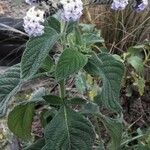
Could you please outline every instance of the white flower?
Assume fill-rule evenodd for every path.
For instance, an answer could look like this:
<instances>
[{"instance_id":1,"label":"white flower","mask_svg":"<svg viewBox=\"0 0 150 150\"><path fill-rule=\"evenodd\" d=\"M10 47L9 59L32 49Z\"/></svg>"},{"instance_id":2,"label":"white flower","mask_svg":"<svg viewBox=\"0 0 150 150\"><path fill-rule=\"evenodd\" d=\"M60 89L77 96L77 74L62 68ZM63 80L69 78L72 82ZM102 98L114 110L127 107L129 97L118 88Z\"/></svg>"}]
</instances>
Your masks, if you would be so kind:
<instances>
[{"instance_id":1,"label":"white flower","mask_svg":"<svg viewBox=\"0 0 150 150\"><path fill-rule=\"evenodd\" d=\"M60 12L61 18L65 21L75 21L79 19L81 17L83 8L83 4L81 0L60 0L60 4L61 3L63 7L60 11L59 14Z\"/></svg>"},{"instance_id":2,"label":"white flower","mask_svg":"<svg viewBox=\"0 0 150 150\"><path fill-rule=\"evenodd\" d=\"M42 22L44 22L44 13L46 13L42 10L38 9L37 10L35 6L34 6L28 10L26 14L26 15L25 19L26 17L31 19L35 21Z\"/></svg>"},{"instance_id":3,"label":"white flower","mask_svg":"<svg viewBox=\"0 0 150 150\"><path fill-rule=\"evenodd\" d=\"M24 18L24 29L26 33L28 33L29 36L35 36L33 37L38 36L39 36L43 34L44 32L44 26L41 24L44 23L44 11L42 10L36 9L35 7L31 7L33 8L30 8L28 12L27 12L25 17Z\"/></svg>"},{"instance_id":4,"label":"white flower","mask_svg":"<svg viewBox=\"0 0 150 150\"><path fill-rule=\"evenodd\" d=\"M36 4L37 2L37 0L26 0L24 1L30 5Z\"/></svg>"},{"instance_id":5,"label":"white flower","mask_svg":"<svg viewBox=\"0 0 150 150\"><path fill-rule=\"evenodd\" d=\"M24 25L24 29L26 33L28 33L29 36L34 36L32 37L41 36L44 32L44 26L39 23L35 22L37 23L32 23L28 22L28 23Z\"/></svg>"}]
</instances>

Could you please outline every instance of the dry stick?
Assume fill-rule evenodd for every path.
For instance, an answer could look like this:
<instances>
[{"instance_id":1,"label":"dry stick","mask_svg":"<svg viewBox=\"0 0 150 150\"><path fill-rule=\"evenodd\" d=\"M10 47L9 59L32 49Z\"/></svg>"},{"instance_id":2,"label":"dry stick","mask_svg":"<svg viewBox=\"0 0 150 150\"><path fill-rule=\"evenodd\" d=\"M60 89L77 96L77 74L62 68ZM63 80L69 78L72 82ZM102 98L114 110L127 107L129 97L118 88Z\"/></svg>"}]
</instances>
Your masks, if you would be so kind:
<instances>
[{"instance_id":1,"label":"dry stick","mask_svg":"<svg viewBox=\"0 0 150 150\"><path fill-rule=\"evenodd\" d=\"M118 44L119 44L129 37L129 35L131 35L143 25L146 21L150 19L150 17L148 18L142 23L134 30L130 33L128 33L130 34L125 37L115 45L116 48Z\"/></svg>"}]
</instances>

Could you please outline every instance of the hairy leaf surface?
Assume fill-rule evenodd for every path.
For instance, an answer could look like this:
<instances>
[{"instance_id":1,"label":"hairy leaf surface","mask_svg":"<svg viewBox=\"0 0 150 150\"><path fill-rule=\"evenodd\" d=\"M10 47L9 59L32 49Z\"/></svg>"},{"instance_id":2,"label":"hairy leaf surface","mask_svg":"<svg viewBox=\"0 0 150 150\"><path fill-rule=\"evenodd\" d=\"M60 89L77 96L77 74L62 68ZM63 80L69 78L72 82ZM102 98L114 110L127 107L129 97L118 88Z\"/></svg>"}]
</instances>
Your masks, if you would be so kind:
<instances>
[{"instance_id":1,"label":"hairy leaf surface","mask_svg":"<svg viewBox=\"0 0 150 150\"><path fill-rule=\"evenodd\" d=\"M20 65L16 65L10 68L6 71L4 73L0 74L0 116L1 118L4 114L5 115L7 109L7 105L12 96L14 96L19 88L21 84L20 79Z\"/></svg>"},{"instance_id":2,"label":"hairy leaf surface","mask_svg":"<svg viewBox=\"0 0 150 150\"><path fill-rule=\"evenodd\" d=\"M92 126L90 122L85 118L81 115L71 109L67 107L63 106L59 111L58 113L48 125L46 126L45 131L45 136L46 144L44 148L41 150L92 150L92 148L95 138L95 134Z\"/></svg>"},{"instance_id":3,"label":"hairy leaf surface","mask_svg":"<svg viewBox=\"0 0 150 150\"><path fill-rule=\"evenodd\" d=\"M8 126L11 131L16 135L21 138L26 139L30 138L31 134L31 128L33 115L34 109L34 103L24 103L26 104L21 104L17 106L9 113L8 118Z\"/></svg>"},{"instance_id":4,"label":"hairy leaf surface","mask_svg":"<svg viewBox=\"0 0 150 150\"><path fill-rule=\"evenodd\" d=\"M23 150L41 150L42 148L45 144L45 139L43 138L38 139L35 143L34 143L28 147Z\"/></svg>"},{"instance_id":5,"label":"hairy leaf surface","mask_svg":"<svg viewBox=\"0 0 150 150\"><path fill-rule=\"evenodd\" d=\"M118 102L121 81L124 73L124 65L120 62L118 61L110 55L106 53L102 53L97 56L95 54L89 61L85 68L86 71L91 74L95 76L100 76L102 80L103 83L102 90L101 94L96 98L96 103L100 105L101 103L105 105L104 106L111 110L117 112L115 111L119 112L121 111L121 107L119 103Z\"/></svg>"},{"instance_id":6,"label":"hairy leaf surface","mask_svg":"<svg viewBox=\"0 0 150 150\"><path fill-rule=\"evenodd\" d=\"M51 105L54 105L59 106L63 104L63 100L59 97L54 95L46 95L42 97L44 98L43 99L48 103Z\"/></svg>"},{"instance_id":7,"label":"hairy leaf surface","mask_svg":"<svg viewBox=\"0 0 150 150\"><path fill-rule=\"evenodd\" d=\"M60 35L53 29L49 27L49 28L46 29L44 34L42 36L30 39L27 43L27 46L25 51L22 57L21 64L21 76L23 79L27 79L33 76L38 70L41 66L47 56L49 52L57 41L59 39Z\"/></svg>"},{"instance_id":8,"label":"hairy leaf surface","mask_svg":"<svg viewBox=\"0 0 150 150\"><path fill-rule=\"evenodd\" d=\"M102 120L103 123L106 128L111 136L112 142L110 146L110 148L111 150L115 150L119 149L121 143L123 130L123 126L121 122L122 121L116 120L118 119L113 119L106 117L105 116Z\"/></svg>"},{"instance_id":9,"label":"hairy leaf surface","mask_svg":"<svg viewBox=\"0 0 150 150\"><path fill-rule=\"evenodd\" d=\"M87 61L87 57L81 53L76 50L71 49L67 49L61 54L63 55L61 55L56 68L56 79L59 80L65 79L70 75L74 74L75 73L81 69L86 65Z\"/></svg>"}]
</instances>

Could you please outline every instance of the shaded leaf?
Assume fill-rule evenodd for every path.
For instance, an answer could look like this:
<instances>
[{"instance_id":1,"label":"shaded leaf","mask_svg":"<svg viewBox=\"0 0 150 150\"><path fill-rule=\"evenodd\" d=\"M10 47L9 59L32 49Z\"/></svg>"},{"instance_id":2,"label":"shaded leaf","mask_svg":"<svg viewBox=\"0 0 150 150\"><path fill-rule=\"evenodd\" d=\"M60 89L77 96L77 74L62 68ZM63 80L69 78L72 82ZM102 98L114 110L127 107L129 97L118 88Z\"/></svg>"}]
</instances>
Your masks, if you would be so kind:
<instances>
[{"instance_id":1,"label":"shaded leaf","mask_svg":"<svg viewBox=\"0 0 150 150\"><path fill-rule=\"evenodd\" d=\"M54 16L53 18L52 16L48 18L46 24L46 26L48 26L54 29L59 33L60 33L61 25L59 21L60 20L57 20Z\"/></svg>"},{"instance_id":2,"label":"shaded leaf","mask_svg":"<svg viewBox=\"0 0 150 150\"><path fill-rule=\"evenodd\" d=\"M43 69L48 72L51 71L54 64L53 60L52 59L50 56L47 56L44 61L41 67Z\"/></svg>"},{"instance_id":3,"label":"shaded leaf","mask_svg":"<svg viewBox=\"0 0 150 150\"><path fill-rule=\"evenodd\" d=\"M90 58L88 63L85 67L85 70L90 74L96 76L100 76L102 80L103 84L101 94L97 96L96 101L97 104L101 105L101 103L104 104L105 107L111 110L116 112L120 112L122 110L120 104L118 103L120 87L121 82L124 72L124 65L120 62L118 61L109 54L105 53L101 53L96 56L96 53L91 59Z\"/></svg>"},{"instance_id":4,"label":"shaded leaf","mask_svg":"<svg viewBox=\"0 0 150 150\"><path fill-rule=\"evenodd\" d=\"M85 99L77 97L70 99L66 101L67 104L74 105L81 105L86 104L87 101Z\"/></svg>"},{"instance_id":5,"label":"shaded leaf","mask_svg":"<svg viewBox=\"0 0 150 150\"><path fill-rule=\"evenodd\" d=\"M46 139L42 138L40 139L39 139L34 143L30 146L24 149L25 150L41 150L42 148L45 144L45 140Z\"/></svg>"},{"instance_id":6,"label":"shaded leaf","mask_svg":"<svg viewBox=\"0 0 150 150\"><path fill-rule=\"evenodd\" d=\"M92 114L92 115L100 113L99 112L99 106L97 104L90 102L88 103L84 105L83 105L82 109L82 113L85 114Z\"/></svg>"},{"instance_id":7,"label":"shaded leaf","mask_svg":"<svg viewBox=\"0 0 150 150\"><path fill-rule=\"evenodd\" d=\"M27 43L27 45L26 49L23 54L21 62L21 78L26 79L27 79L33 76L38 70L41 66L47 56L49 52L60 37L60 35L53 29L49 27L49 28L46 29L44 34L42 36L30 39Z\"/></svg>"},{"instance_id":8,"label":"shaded leaf","mask_svg":"<svg viewBox=\"0 0 150 150\"><path fill-rule=\"evenodd\" d=\"M85 91L86 93L87 85L86 80L86 76L83 72L79 72L76 77L75 80L75 85L78 91L83 94Z\"/></svg>"},{"instance_id":9,"label":"shaded leaf","mask_svg":"<svg viewBox=\"0 0 150 150\"><path fill-rule=\"evenodd\" d=\"M33 116L34 110L34 104L32 103L23 103L25 104L21 104L17 106L9 113L8 118L8 126L11 131L17 136L23 139L29 139L31 136L31 128Z\"/></svg>"},{"instance_id":10,"label":"shaded leaf","mask_svg":"<svg viewBox=\"0 0 150 150\"><path fill-rule=\"evenodd\" d=\"M71 109L67 107L61 107L61 108L58 113L48 125L46 126L45 131L45 138L46 144L42 150L58 150L62 149L67 150L92 150L92 148L95 138L95 134L93 130L93 128L90 122L85 118L81 115Z\"/></svg>"},{"instance_id":11,"label":"shaded leaf","mask_svg":"<svg viewBox=\"0 0 150 150\"><path fill-rule=\"evenodd\" d=\"M65 79L70 75L74 74L75 73L81 69L86 65L87 61L87 57L79 52L70 48L69 50L69 48L65 50L64 51L60 57L60 58L56 67L56 73L55 71L56 77L56 79L59 80Z\"/></svg>"},{"instance_id":12,"label":"shaded leaf","mask_svg":"<svg viewBox=\"0 0 150 150\"><path fill-rule=\"evenodd\" d=\"M111 137L112 141L112 142L110 146L110 150L118 150L121 144L123 130L123 126L120 118L118 119L114 119L103 116L101 116L100 119L101 120L108 131Z\"/></svg>"},{"instance_id":13,"label":"shaded leaf","mask_svg":"<svg viewBox=\"0 0 150 150\"><path fill-rule=\"evenodd\" d=\"M97 43L103 43L104 41L105 40L101 37L99 36L101 35L97 35L92 33L87 33L83 34L82 38L83 42L87 44L88 45L94 44Z\"/></svg>"},{"instance_id":14,"label":"shaded leaf","mask_svg":"<svg viewBox=\"0 0 150 150\"><path fill-rule=\"evenodd\" d=\"M44 98L43 99L48 103L51 105L58 105L58 106L63 104L63 100L59 97L54 95L46 95L42 97Z\"/></svg>"},{"instance_id":15,"label":"shaded leaf","mask_svg":"<svg viewBox=\"0 0 150 150\"><path fill-rule=\"evenodd\" d=\"M6 114L7 106L9 101L16 93L18 91L21 84L20 77L20 66L19 64L14 66L13 66L8 69L8 70L1 74L0 75L0 117L1 117Z\"/></svg>"},{"instance_id":16,"label":"shaded leaf","mask_svg":"<svg viewBox=\"0 0 150 150\"><path fill-rule=\"evenodd\" d=\"M134 69L135 69L137 73L141 73L142 75L144 68L144 67L142 58L141 58L137 56L130 56L127 60L129 64L131 64Z\"/></svg>"}]
</instances>

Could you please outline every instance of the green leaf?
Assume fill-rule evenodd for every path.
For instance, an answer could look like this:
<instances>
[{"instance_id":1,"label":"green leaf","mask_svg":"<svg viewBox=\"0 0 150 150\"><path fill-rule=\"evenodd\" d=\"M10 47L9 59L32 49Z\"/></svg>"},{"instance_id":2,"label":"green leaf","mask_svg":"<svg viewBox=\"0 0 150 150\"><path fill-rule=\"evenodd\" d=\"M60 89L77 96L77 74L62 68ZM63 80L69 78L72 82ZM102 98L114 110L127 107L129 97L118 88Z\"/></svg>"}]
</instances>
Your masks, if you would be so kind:
<instances>
[{"instance_id":1,"label":"green leaf","mask_svg":"<svg viewBox=\"0 0 150 150\"><path fill-rule=\"evenodd\" d=\"M80 114L67 107L61 107L61 108L58 113L48 125L46 126L45 131L45 137L46 145L42 150L86 150L92 150L92 148L95 138L95 134L92 126L90 122Z\"/></svg>"},{"instance_id":2,"label":"green leaf","mask_svg":"<svg viewBox=\"0 0 150 150\"><path fill-rule=\"evenodd\" d=\"M53 106L52 108L48 110L46 109L43 110L40 114L40 118L42 126L45 128L46 125L52 120L55 115L56 115L57 111Z\"/></svg>"},{"instance_id":3,"label":"green leaf","mask_svg":"<svg viewBox=\"0 0 150 150\"><path fill-rule=\"evenodd\" d=\"M66 101L67 104L74 105L81 105L86 104L87 101L85 99L77 97L70 99Z\"/></svg>"},{"instance_id":4,"label":"green leaf","mask_svg":"<svg viewBox=\"0 0 150 150\"><path fill-rule=\"evenodd\" d=\"M44 61L41 67L43 69L48 72L52 70L54 63L54 62L50 56L47 56Z\"/></svg>"},{"instance_id":5,"label":"green leaf","mask_svg":"<svg viewBox=\"0 0 150 150\"><path fill-rule=\"evenodd\" d=\"M101 37L99 37L101 36L96 34L90 33L87 33L83 34L82 38L83 42L87 44L87 45L91 45L97 43L103 43L104 41L105 40Z\"/></svg>"},{"instance_id":6,"label":"green leaf","mask_svg":"<svg viewBox=\"0 0 150 150\"><path fill-rule=\"evenodd\" d=\"M110 150L118 150L118 149L120 146L122 138L123 128L122 122L118 119L117 121L117 119L113 119L106 117L105 116L102 120L103 123L106 128L111 136L112 142L110 146Z\"/></svg>"},{"instance_id":7,"label":"green leaf","mask_svg":"<svg viewBox=\"0 0 150 150\"><path fill-rule=\"evenodd\" d=\"M69 48L65 50L64 51L60 57L60 58L56 67L56 79L59 80L66 79L68 76L73 74L80 70L86 65L87 61L87 57L81 53L76 50L70 49Z\"/></svg>"},{"instance_id":8,"label":"green leaf","mask_svg":"<svg viewBox=\"0 0 150 150\"><path fill-rule=\"evenodd\" d=\"M129 64L131 64L134 69L135 69L137 73L141 73L142 75L144 68L144 67L142 58L141 58L137 56L130 56L127 60Z\"/></svg>"},{"instance_id":9,"label":"green leaf","mask_svg":"<svg viewBox=\"0 0 150 150\"><path fill-rule=\"evenodd\" d=\"M146 81L144 80L145 79L139 76L139 77L134 76L134 80L135 80L133 84L133 85L137 87L139 92L141 96L144 94L145 84Z\"/></svg>"},{"instance_id":10,"label":"green leaf","mask_svg":"<svg viewBox=\"0 0 150 150\"><path fill-rule=\"evenodd\" d=\"M89 33L94 32L95 28L95 25L91 24L87 24L81 23L78 25L82 28L82 32Z\"/></svg>"},{"instance_id":11,"label":"green leaf","mask_svg":"<svg viewBox=\"0 0 150 150\"><path fill-rule=\"evenodd\" d=\"M82 113L85 114L91 114L92 115L97 114L101 111L99 111L99 106L97 104L90 102L88 103L84 105L83 105L82 109Z\"/></svg>"},{"instance_id":12,"label":"green leaf","mask_svg":"<svg viewBox=\"0 0 150 150\"><path fill-rule=\"evenodd\" d=\"M105 53L101 53L96 56L96 53L91 59L90 58L88 63L85 67L85 70L90 74L96 76L100 76L102 80L103 84L101 93L98 98L97 97L95 102L100 105L101 105L101 103L107 108L111 110L116 112L120 112L122 110L120 104L118 103L120 87L121 82L124 72L124 66L121 62L116 60L114 57L109 54Z\"/></svg>"},{"instance_id":13,"label":"green leaf","mask_svg":"<svg viewBox=\"0 0 150 150\"><path fill-rule=\"evenodd\" d=\"M51 105L57 105L55 106L59 105L58 106L63 104L63 100L59 97L54 95L46 95L44 96L43 97L43 98L45 101Z\"/></svg>"},{"instance_id":14,"label":"green leaf","mask_svg":"<svg viewBox=\"0 0 150 150\"><path fill-rule=\"evenodd\" d=\"M102 142L98 145L100 146L97 146L96 150L105 150L104 144Z\"/></svg>"},{"instance_id":15,"label":"green leaf","mask_svg":"<svg viewBox=\"0 0 150 150\"><path fill-rule=\"evenodd\" d=\"M25 150L41 150L42 148L45 144L45 139L43 138L39 139L35 142L35 143L24 149Z\"/></svg>"},{"instance_id":16,"label":"green leaf","mask_svg":"<svg viewBox=\"0 0 150 150\"><path fill-rule=\"evenodd\" d=\"M120 55L115 54L111 55L117 60L123 63L124 63L124 61L121 57Z\"/></svg>"},{"instance_id":17,"label":"green leaf","mask_svg":"<svg viewBox=\"0 0 150 150\"><path fill-rule=\"evenodd\" d=\"M33 76L38 70L41 66L47 56L49 52L60 37L60 35L53 29L49 27L50 28L46 28L45 32L42 36L30 39L27 43L27 46L25 52L23 54L21 62L21 78L23 79L27 79Z\"/></svg>"},{"instance_id":18,"label":"green leaf","mask_svg":"<svg viewBox=\"0 0 150 150\"><path fill-rule=\"evenodd\" d=\"M48 26L54 29L59 33L60 33L61 25L59 21L60 20L58 20L54 17L50 17L47 19L46 26Z\"/></svg>"},{"instance_id":19,"label":"green leaf","mask_svg":"<svg viewBox=\"0 0 150 150\"><path fill-rule=\"evenodd\" d=\"M11 131L17 136L23 139L29 139L31 136L31 128L33 116L34 110L34 104L32 103L23 103L25 104L21 104L17 106L9 113L8 118L8 126Z\"/></svg>"},{"instance_id":20,"label":"green leaf","mask_svg":"<svg viewBox=\"0 0 150 150\"><path fill-rule=\"evenodd\" d=\"M19 64L14 66L13 66L8 69L8 70L1 74L0 75L0 117L4 116L6 112L7 108L7 105L9 101L16 93L18 91L21 84L20 77L20 66Z\"/></svg>"},{"instance_id":21,"label":"green leaf","mask_svg":"<svg viewBox=\"0 0 150 150\"><path fill-rule=\"evenodd\" d=\"M86 76L84 72L79 72L76 77L75 80L75 85L78 91L83 94L85 91L86 93L87 85L86 80Z\"/></svg>"}]
</instances>

